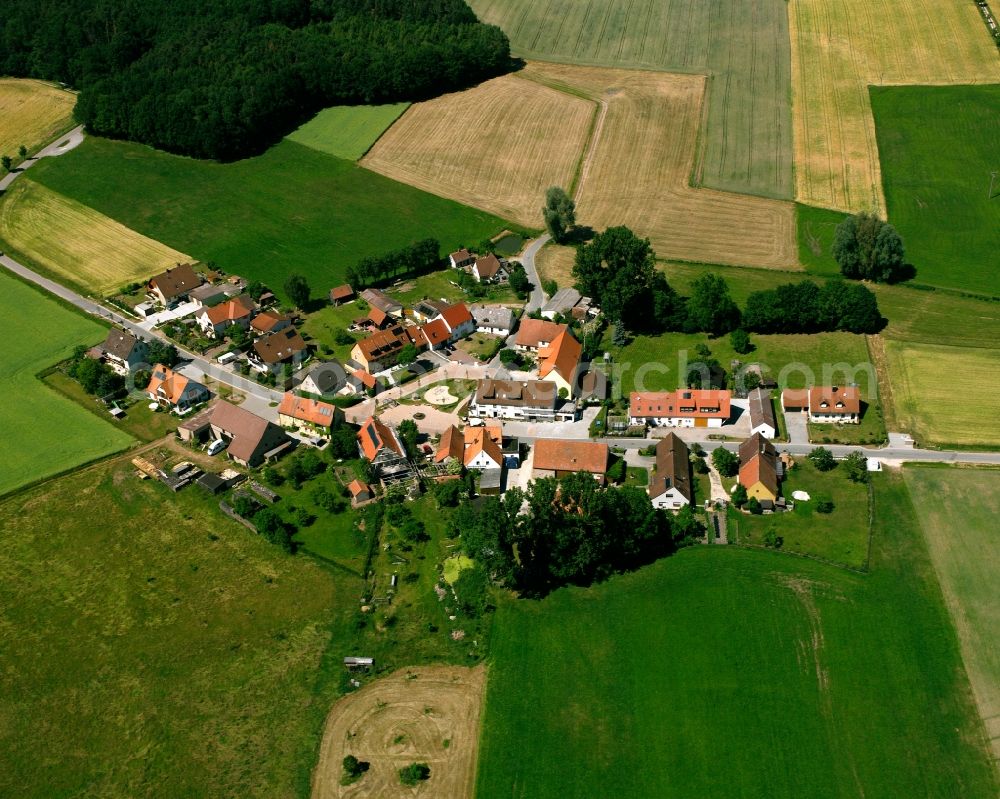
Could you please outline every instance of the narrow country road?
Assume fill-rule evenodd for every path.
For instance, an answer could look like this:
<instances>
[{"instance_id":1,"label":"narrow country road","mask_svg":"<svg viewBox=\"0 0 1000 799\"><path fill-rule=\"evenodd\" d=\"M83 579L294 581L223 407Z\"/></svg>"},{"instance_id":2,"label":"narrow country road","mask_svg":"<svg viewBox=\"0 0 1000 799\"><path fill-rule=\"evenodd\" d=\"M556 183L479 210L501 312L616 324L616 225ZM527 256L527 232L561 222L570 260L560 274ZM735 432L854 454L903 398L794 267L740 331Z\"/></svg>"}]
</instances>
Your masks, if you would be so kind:
<instances>
[{"instance_id":1,"label":"narrow country road","mask_svg":"<svg viewBox=\"0 0 1000 799\"><path fill-rule=\"evenodd\" d=\"M535 261L536 255L550 239L550 235L546 233L529 243L520 257L528 279L532 283L533 287L525 307L525 314L541 309L547 299L541 286L541 281L537 272Z\"/></svg>"},{"instance_id":2,"label":"narrow country road","mask_svg":"<svg viewBox=\"0 0 1000 799\"><path fill-rule=\"evenodd\" d=\"M82 125L61 136L33 156L28 158L0 180L0 192L4 191L25 171L34 165L40 158L58 156L78 146L85 139Z\"/></svg>"}]
</instances>

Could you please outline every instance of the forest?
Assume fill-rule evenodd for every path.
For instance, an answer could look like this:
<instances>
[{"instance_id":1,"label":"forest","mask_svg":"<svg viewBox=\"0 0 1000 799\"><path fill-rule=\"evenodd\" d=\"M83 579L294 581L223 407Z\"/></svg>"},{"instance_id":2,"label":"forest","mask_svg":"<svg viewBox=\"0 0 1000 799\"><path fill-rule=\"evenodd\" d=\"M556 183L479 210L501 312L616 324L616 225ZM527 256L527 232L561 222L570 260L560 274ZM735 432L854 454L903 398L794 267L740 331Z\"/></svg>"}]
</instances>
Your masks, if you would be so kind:
<instances>
[{"instance_id":1,"label":"forest","mask_svg":"<svg viewBox=\"0 0 1000 799\"><path fill-rule=\"evenodd\" d=\"M260 153L318 111L329 105L419 100L467 86L511 69L509 41L497 27L481 24L463 0L126 0L110 3L99 0L7 0L0 22L0 74L57 81L79 91L75 115L94 134L140 142L171 152L205 159L232 160Z\"/></svg>"}]
</instances>

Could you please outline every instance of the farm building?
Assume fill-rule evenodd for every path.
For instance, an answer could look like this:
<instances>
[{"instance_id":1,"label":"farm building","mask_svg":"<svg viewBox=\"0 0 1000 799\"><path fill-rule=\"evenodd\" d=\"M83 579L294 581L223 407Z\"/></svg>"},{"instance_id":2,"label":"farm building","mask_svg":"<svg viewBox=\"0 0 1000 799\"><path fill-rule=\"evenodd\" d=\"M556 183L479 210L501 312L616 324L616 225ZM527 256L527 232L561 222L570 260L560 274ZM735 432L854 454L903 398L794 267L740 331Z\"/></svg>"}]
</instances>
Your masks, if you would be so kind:
<instances>
[{"instance_id":1,"label":"farm building","mask_svg":"<svg viewBox=\"0 0 1000 799\"><path fill-rule=\"evenodd\" d=\"M720 427L729 420L731 412L731 396L728 390L702 389L682 389L675 392L631 392L630 397L630 424L637 425L687 427Z\"/></svg>"},{"instance_id":2,"label":"farm building","mask_svg":"<svg viewBox=\"0 0 1000 799\"><path fill-rule=\"evenodd\" d=\"M840 423L859 424L861 419L861 405L860 392L856 386L816 386L809 389L785 389L782 393L782 408L785 413L806 412L811 423Z\"/></svg>"},{"instance_id":3,"label":"farm building","mask_svg":"<svg viewBox=\"0 0 1000 799\"><path fill-rule=\"evenodd\" d=\"M334 426L343 421L344 415L342 410L331 404L312 399L297 396L291 392L286 392L278 408L278 416L279 422L283 427L296 429L329 437Z\"/></svg>"},{"instance_id":4,"label":"farm building","mask_svg":"<svg viewBox=\"0 0 1000 799\"><path fill-rule=\"evenodd\" d=\"M384 313L398 318L402 316L403 308L402 304L398 301L392 298L379 289L373 288L368 288L361 292L360 297L368 303L370 307L376 308Z\"/></svg>"},{"instance_id":5,"label":"farm building","mask_svg":"<svg viewBox=\"0 0 1000 799\"><path fill-rule=\"evenodd\" d=\"M752 434L760 432L765 438L772 439L776 436L777 429L775 415L769 391L761 388L757 388L749 393L748 410Z\"/></svg>"},{"instance_id":6,"label":"farm building","mask_svg":"<svg viewBox=\"0 0 1000 799\"><path fill-rule=\"evenodd\" d=\"M181 264L149 279L147 286L148 292L155 301L164 306L170 306L178 303L187 298L190 292L203 284L203 278L195 272L191 264Z\"/></svg>"},{"instance_id":7,"label":"farm building","mask_svg":"<svg viewBox=\"0 0 1000 799\"><path fill-rule=\"evenodd\" d=\"M291 443L288 437L281 428L250 412L224 401L220 401L214 406L210 422L211 431L214 438L228 442L227 454L235 461L246 467L255 467L267 460L273 460L289 447Z\"/></svg>"},{"instance_id":8,"label":"farm building","mask_svg":"<svg viewBox=\"0 0 1000 799\"><path fill-rule=\"evenodd\" d=\"M334 306L338 306L348 302L355 298L355 293L352 287L348 284L344 284L330 289L330 298L331 302Z\"/></svg>"},{"instance_id":9,"label":"farm building","mask_svg":"<svg viewBox=\"0 0 1000 799\"><path fill-rule=\"evenodd\" d=\"M608 467L609 451L608 445L589 441L571 440L539 439L535 441L533 468L533 477L553 477L560 478L579 472L587 472L603 485L606 479L605 475Z\"/></svg>"},{"instance_id":10,"label":"farm building","mask_svg":"<svg viewBox=\"0 0 1000 799\"><path fill-rule=\"evenodd\" d=\"M152 370L150 383L146 389L147 396L161 406L181 414L185 413L198 403L206 401L210 398L210 393L204 385L161 364L156 364Z\"/></svg>"},{"instance_id":11,"label":"farm building","mask_svg":"<svg viewBox=\"0 0 1000 799\"><path fill-rule=\"evenodd\" d=\"M656 457L654 470L649 482L648 493L654 507L664 509L677 510L692 503L693 499L690 456L688 446L675 433L671 432L657 443L655 450Z\"/></svg>"},{"instance_id":12,"label":"farm building","mask_svg":"<svg viewBox=\"0 0 1000 799\"><path fill-rule=\"evenodd\" d=\"M559 315L581 319L585 318L589 315L596 315L597 309L592 306L590 298L584 297L575 288L561 288L545 304L541 310L541 316L548 320L552 320Z\"/></svg>"},{"instance_id":13,"label":"farm building","mask_svg":"<svg viewBox=\"0 0 1000 799\"><path fill-rule=\"evenodd\" d=\"M469 419L505 419L527 421L574 421L577 417L576 405L571 401L563 401L558 395L558 386L552 381L509 381L489 379L478 380L476 392L470 404L468 413Z\"/></svg>"},{"instance_id":14,"label":"farm building","mask_svg":"<svg viewBox=\"0 0 1000 799\"><path fill-rule=\"evenodd\" d=\"M778 456L773 445L761 433L756 433L741 444L739 448L739 470L738 481L746 490L748 497L754 497L759 501L777 501L779 494L779 473Z\"/></svg>"}]
</instances>

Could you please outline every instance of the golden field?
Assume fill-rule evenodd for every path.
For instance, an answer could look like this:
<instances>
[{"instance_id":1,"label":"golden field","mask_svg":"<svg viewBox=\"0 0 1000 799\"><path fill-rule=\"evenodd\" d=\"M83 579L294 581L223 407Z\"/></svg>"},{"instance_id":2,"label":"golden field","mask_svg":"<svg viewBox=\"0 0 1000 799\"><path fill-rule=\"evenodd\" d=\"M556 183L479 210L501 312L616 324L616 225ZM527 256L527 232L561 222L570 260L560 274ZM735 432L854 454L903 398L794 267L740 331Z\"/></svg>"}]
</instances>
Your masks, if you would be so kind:
<instances>
[{"instance_id":1,"label":"golden field","mask_svg":"<svg viewBox=\"0 0 1000 799\"><path fill-rule=\"evenodd\" d=\"M23 79L0 78L0 155L8 155L16 160L19 147L23 145L33 152L73 126L72 113L76 98L74 94L40 81Z\"/></svg>"}]
</instances>

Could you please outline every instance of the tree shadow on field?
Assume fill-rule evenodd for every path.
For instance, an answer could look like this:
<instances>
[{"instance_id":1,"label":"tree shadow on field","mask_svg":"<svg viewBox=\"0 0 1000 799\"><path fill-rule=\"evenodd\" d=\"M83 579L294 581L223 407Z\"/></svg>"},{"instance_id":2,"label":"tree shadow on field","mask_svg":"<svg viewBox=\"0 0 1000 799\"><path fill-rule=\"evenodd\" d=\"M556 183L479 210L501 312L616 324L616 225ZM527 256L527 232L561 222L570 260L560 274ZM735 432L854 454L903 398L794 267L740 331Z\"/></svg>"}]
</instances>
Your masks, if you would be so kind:
<instances>
[{"instance_id":1,"label":"tree shadow on field","mask_svg":"<svg viewBox=\"0 0 1000 799\"><path fill-rule=\"evenodd\" d=\"M597 233L589 226L576 226L570 229L565 235L562 244L570 246L578 246L586 243L592 240Z\"/></svg>"}]
</instances>

